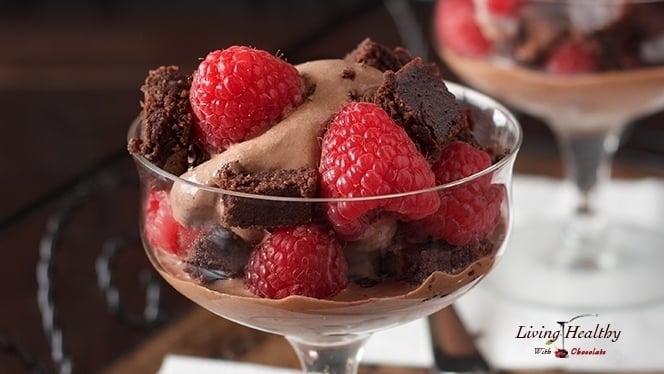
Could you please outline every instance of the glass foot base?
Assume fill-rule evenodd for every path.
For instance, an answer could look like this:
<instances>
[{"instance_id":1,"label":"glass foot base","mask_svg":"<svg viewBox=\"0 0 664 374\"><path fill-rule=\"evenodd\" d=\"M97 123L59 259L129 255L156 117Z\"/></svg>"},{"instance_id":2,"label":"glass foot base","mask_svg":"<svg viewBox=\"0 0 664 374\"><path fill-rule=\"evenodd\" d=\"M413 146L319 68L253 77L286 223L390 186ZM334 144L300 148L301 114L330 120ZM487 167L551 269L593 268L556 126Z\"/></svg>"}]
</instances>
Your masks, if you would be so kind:
<instances>
[{"instance_id":1,"label":"glass foot base","mask_svg":"<svg viewBox=\"0 0 664 374\"><path fill-rule=\"evenodd\" d=\"M531 304L560 308L630 308L664 302L664 248L664 230L639 227L625 223L607 226L599 241L585 244L586 250L576 254L565 249L569 242L565 223L532 221L515 225L507 250L501 262L486 279L483 286L512 299Z\"/></svg>"}]
</instances>

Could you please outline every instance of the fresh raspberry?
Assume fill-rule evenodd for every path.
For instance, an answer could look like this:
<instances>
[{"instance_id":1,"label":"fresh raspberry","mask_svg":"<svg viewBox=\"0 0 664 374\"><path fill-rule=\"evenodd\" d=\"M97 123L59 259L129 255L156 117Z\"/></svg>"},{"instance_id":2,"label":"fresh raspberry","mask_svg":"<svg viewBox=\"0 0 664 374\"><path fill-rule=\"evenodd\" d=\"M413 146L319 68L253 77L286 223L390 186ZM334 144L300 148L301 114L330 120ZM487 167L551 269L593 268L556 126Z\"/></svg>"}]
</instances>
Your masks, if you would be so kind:
<instances>
[{"instance_id":1,"label":"fresh raspberry","mask_svg":"<svg viewBox=\"0 0 664 374\"><path fill-rule=\"evenodd\" d=\"M331 298L347 286L347 270L348 266L341 247L338 241L326 231L319 226L312 224L300 226L279 228L265 238L251 254L245 270L245 284L251 292L258 296L276 299L284 298L290 295L298 295L319 298Z\"/></svg>"},{"instance_id":2,"label":"fresh raspberry","mask_svg":"<svg viewBox=\"0 0 664 374\"><path fill-rule=\"evenodd\" d=\"M444 240L453 245L461 246L469 243L474 240L485 238L494 230L500 219L500 209L504 196L504 190L502 186L491 183L491 177L487 175L442 192L440 198L441 202L439 210L434 214L416 223L413 227L420 227L429 235ZM439 160L434 164L433 169L436 175L437 182L441 184L448 183L466 177L485 169L491 165L491 158L487 153L463 142L458 141L450 144L443 151Z\"/></svg>"},{"instance_id":3,"label":"fresh raspberry","mask_svg":"<svg viewBox=\"0 0 664 374\"><path fill-rule=\"evenodd\" d=\"M232 46L226 49L210 52L200 64L193 75L190 93L190 99L193 111L197 118L199 138L213 151L222 151L230 145L247 139L259 134L280 119L301 101L304 88L303 84L295 67L281 59L265 51L243 46Z\"/></svg>"},{"instance_id":4,"label":"fresh raspberry","mask_svg":"<svg viewBox=\"0 0 664 374\"><path fill-rule=\"evenodd\" d=\"M520 7L522 0L487 0L487 7L490 12L495 15L506 16L512 16L516 14Z\"/></svg>"},{"instance_id":5,"label":"fresh raspberry","mask_svg":"<svg viewBox=\"0 0 664 374\"><path fill-rule=\"evenodd\" d=\"M570 41L566 41L559 45L548 58L545 64L546 71L553 74L568 75L593 72L599 70L599 62L597 58L591 51L589 47L580 42Z\"/></svg>"},{"instance_id":6,"label":"fresh raspberry","mask_svg":"<svg viewBox=\"0 0 664 374\"><path fill-rule=\"evenodd\" d=\"M334 118L323 138L321 148L321 160L319 166L319 183L322 197L365 197L413 191L435 186L435 177L427 161L418 150L403 128L397 125L382 108L372 103L351 102L345 105ZM365 200L357 202L344 202L327 204L327 215L336 232L345 240L357 239L366 229L374 215L381 211L395 212L403 220L420 219L436 211L439 205L439 199L435 192L409 195L401 198Z\"/></svg>"},{"instance_id":7,"label":"fresh raspberry","mask_svg":"<svg viewBox=\"0 0 664 374\"><path fill-rule=\"evenodd\" d=\"M487 55L490 51L492 47L491 43L483 33L475 18L475 8L472 0L438 0L434 16L435 21L434 25L437 39L446 47L460 54L471 57L481 57Z\"/></svg>"},{"instance_id":8,"label":"fresh raspberry","mask_svg":"<svg viewBox=\"0 0 664 374\"><path fill-rule=\"evenodd\" d=\"M181 255L185 253L189 245L195 238L198 234L198 229L190 228L184 226L175 220L168 198L168 193L165 191L150 191L146 202L144 222L144 231L147 241L154 247L176 255Z\"/></svg>"}]
</instances>

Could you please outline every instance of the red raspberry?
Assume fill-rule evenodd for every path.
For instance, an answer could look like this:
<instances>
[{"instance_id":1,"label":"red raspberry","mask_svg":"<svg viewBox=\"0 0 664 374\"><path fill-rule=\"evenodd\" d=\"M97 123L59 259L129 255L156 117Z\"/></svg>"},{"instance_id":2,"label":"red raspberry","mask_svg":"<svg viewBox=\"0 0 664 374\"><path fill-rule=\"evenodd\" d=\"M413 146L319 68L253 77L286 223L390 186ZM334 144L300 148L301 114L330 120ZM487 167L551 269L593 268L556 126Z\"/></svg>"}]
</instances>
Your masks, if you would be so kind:
<instances>
[{"instance_id":1,"label":"red raspberry","mask_svg":"<svg viewBox=\"0 0 664 374\"><path fill-rule=\"evenodd\" d=\"M233 46L226 49L210 52L193 74L190 96L193 111L198 120L197 130L201 139L212 151L220 152L232 144L256 136L280 119L301 101L304 86L295 67L281 59L265 51L243 46Z\"/></svg>"},{"instance_id":2,"label":"red raspberry","mask_svg":"<svg viewBox=\"0 0 664 374\"><path fill-rule=\"evenodd\" d=\"M332 121L322 141L321 160L319 166L319 181L322 197L364 197L413 191L435 186L435 177L427 161L418 150L403 128L394 123L387 113L376 104L370 103L351 102L343 107ZM430 192L410 195L402 198L365 200L360 202L342 202L327 205L327 215L336 232L345 240L357 239L366 229L377 209L398 214L401 219L408 220L420 219L436 211L439 205L437 193Z\"/></svg>"},{"instance_id":3,"label":"red raspberry","mask_svg":"<svg viewBox=\"0 0 664 374\"><path fill-rule=\"evenodd\" d=\"M441 201L440 208L436 213L416 223L415 227L419 226L429 235L444 240L453 245L461 246L469 243L474 240L485 238L494 230L500 219L500 209L504 196L504 189L499 185L491 184L491 176L483 176L474 181L465 183L457 187L442 192L440 197ZM487 168L491 165L490 155L463 142L453 142L444 149L438 161L434 164L433 169L436 174L437 182L442 184L454 181L469 176Z\"/></svg>"},{"instance_id":4,"label":"red raspberry","mask_svg":"<svg viewBox=\"0 0 664 374\"><path fill-rule=\"evenodd\" d=\"M566 75L595 72L599 69L599 62L596 56L590 50L587 46L582 43L573 41L566 41L558 46L549 57L545 64L546 71L553 74Z\"/></svg>"},{"instance_id":5,"label":"red raspberry","mask_svg":"<svg viewBox=\"0 0 664 374\"><path fill-rule=\"evenodd\" d=\"M489 53L492 47L491 43L482 32L475 18L475 8L472 0L438 0L434 16L435 21L434 25L437 38L444 46L460 54L471 57L482 57Z\"/></svg>"},{"instance_id":6,"label":"red raspberry","mask_svg":"<svg viewBox=\"0 0 664 374\"><path fill-rule=\"evenodd\" d=\"M290 295L298 295L319 298L331 298L347 286L347 270L348 266L339 242L327 232L320 227L313 224L293 227L280 228L265 238L251 254L245 270L245 284L251 292L258 296L276 299L284 298Z\"/></svg>"},{"instance_id":7,"label":"red raspberry","mask_svg":"<svg viewBox=\"0 0 664 374\"><path fill-rule=\"evenodd\" d=\"M488 10L493 14L503 16L511 16L515 15L520 7L522 0L487 0L487 6Z\"/></svg>"},{"instance_id":8,"label":"red raspberry","mask_svg":"<svg viewBox=\"0 0 664 374\"><path fill-rule=\"evenodd\" d=\"M168 193L165 191L150 191L146 202L145 211L144 231L147 241L154 247L171 253L177 255L181 255L185 253L188 246L198 234L198 230L186 227L175 220L168 198Z\"/></svg>"}]
</instances>

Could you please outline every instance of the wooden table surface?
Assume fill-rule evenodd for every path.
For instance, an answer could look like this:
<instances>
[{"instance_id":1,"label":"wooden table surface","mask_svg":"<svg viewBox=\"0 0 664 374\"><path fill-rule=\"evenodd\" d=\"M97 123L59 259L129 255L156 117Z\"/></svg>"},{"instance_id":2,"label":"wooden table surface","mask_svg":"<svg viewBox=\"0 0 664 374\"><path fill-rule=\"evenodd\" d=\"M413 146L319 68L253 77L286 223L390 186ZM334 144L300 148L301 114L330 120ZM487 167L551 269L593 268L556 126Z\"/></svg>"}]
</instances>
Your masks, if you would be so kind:
<instances>
[{"instance_id":1,"label":"wooden table surface","mask_svg":"<svg viewBox=\"0 0 664 374\"><path fill-rule=\"evenodd\" d=\"M257 332L215 317L193 305L158 279L137 244L137 181L131 160L125 150L125 135L129 124L139 111L140 86L148 69L172 63L191 70L208 51L234 44L248 44L271 51L281 51L292 62L342 56L367 35L386 45L402 45L401 35L382 0L319 2L301 0L224 2L192 1L137 2L114 0L84 2L66 1L58 3L35 1L0 1L0 123L6 134L0 138L0 169L4 175L0 187L0 247L5 255L0 276L0 373L55 372L53 350L61 344L63 355L72 362L75 373L154 373L167 352L225 358L297 368L296 358L282 338ZM659 113L632 125L616 158L615 175L622 177L664 176L664 113ZM555 143L546 127L534 119L521 114L526 136L516 167L517 172L561 176ZM161 289L158 318L146 321L143 317L146 283ZM410 1L425 38L429 35L431 1ZM425 373L417 370L362 366L362 373ZM424 52L441 65L448 79L457 80L435 56L429 44ZM115 291L119 291L119 307L109 301Z\"/></svg>"}]
</instances>

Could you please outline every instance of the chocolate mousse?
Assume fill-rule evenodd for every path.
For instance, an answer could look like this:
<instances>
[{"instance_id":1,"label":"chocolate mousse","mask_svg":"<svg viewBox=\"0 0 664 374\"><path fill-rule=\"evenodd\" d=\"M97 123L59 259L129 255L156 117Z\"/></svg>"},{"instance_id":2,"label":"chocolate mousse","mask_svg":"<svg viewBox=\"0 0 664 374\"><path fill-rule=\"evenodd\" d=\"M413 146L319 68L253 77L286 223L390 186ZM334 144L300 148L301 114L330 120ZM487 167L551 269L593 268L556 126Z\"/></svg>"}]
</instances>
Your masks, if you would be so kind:
<instances>
[{"instance_id":1,"label":"chocolate mousse","mask_svg":"<svg viewBox=\"0 0 664 374\"><path fill-rule=\"evenodd\" d=\"M169 282L204 305L219 297L258 299L241 286L245 264L255 245L280 228L314 223L333 233L333 226L322 211L324 204L314 199L320 197L318 169L321 155L321 138L335 115L343 106L354 100L368 101L381 108L398 126L402 127L429 164L434 164L445 147L453 141L466 142L479 149L474 133L473 113L449 91L436 66L413 57L402 47L391 49L366 39L343 59L311 61L294 66L307 89L303 101L259 135L232 144L218 153L205 154L203 162L191 162L191 149L199 149L193 129L196 125L188 102L190 79L175 67L163 67L150 72L143 90L145 96L141 118L143 133L128 144L130 152L144 157L159 167L180 177L168 191L168 205L177 224L191 229L212 222L214 227L203 226L181 256L155 248L163 274ZM452 293L461 286L472 284L490 270L504 238L504 225L500 225L488 236L464 245L451 245L443 239L427 238L415 243L407 238L417 223L408 225L398 214L377 209L367 214L370 225L361 239L338 239L349 264L349 286L327 301L334 304L355 303L372 298L428 299ZM254 199L252 195L293 198L313 198L311 203L276 199ZM285 309L300 308L285 302L280 304ZM389 300L386 305L399 304L397 300ZM507 150L496 150L502 156Z\"/></svg>"},{"instance_id":2,"label":"chocolate mousse","mask_svg":"<svg viewBox=\"0 0 664 374\"><path fill-rule=\"evenodd\" d=\"M506 179L477 178L456 187L437 190L439 170L457 181L501 161L497 169L512 167L512 160L501 160L502 155L514 156L518 140L485 156L486 148L498 140L492 138L495 119L482 116L452 94L437 69L399 47L391 49L366 39L343 59L316 60L289 66L265 52L238 45L211 52L195 72L193 82L224 82L213 86L187 87L188 78L173 67L158 68L148 76L152 89L146 89L141 121L136 123L128 148L137 160L144 183L143 237L151 262L168 283L198 304L223 317L259 329L302 338L362 334L422 317L441 309L469 289L492 269L505 242L508 219ZM260 131L220 139L224 149L199 146L211 137L256 125L251 120L264 97L286 102L278 115L259 119ZM233 81L234 74L213 71L220 63L250 56L256 60L238 67L254 79ZM187 105L187 95L193 108L206 100L216 100L214 112L205 128ZM154 175L151 163L168 171L179 177L169 179ZM233 102L244 91L257 91L261 94ZM452 167L438 162L440 154L448 154ZM213 118L228 108L231 121ZM497 188L498 194L484 194L485 183ZM488 162L467 161L466 155L480 156ZM488 129L479 140L474 138L474 130ZM241 112L245 99L255 109ZM193 149L204 150L203 157L192 157ZM461 143L466 146L453 153L446 152ZM458 243L459 233L470 240ZM462 209L472 203L472 214ZM360 170L351 177L345 172Z\"/></svg>"}]
</instances>

